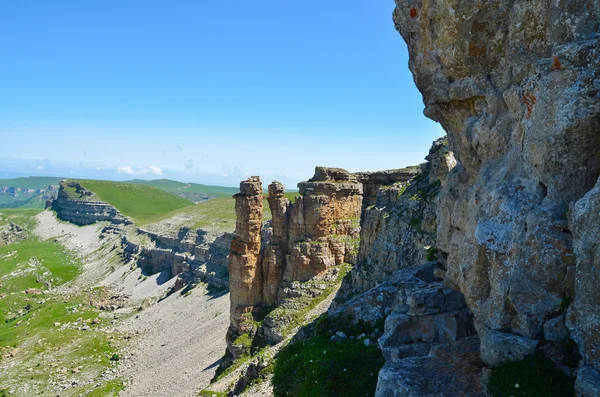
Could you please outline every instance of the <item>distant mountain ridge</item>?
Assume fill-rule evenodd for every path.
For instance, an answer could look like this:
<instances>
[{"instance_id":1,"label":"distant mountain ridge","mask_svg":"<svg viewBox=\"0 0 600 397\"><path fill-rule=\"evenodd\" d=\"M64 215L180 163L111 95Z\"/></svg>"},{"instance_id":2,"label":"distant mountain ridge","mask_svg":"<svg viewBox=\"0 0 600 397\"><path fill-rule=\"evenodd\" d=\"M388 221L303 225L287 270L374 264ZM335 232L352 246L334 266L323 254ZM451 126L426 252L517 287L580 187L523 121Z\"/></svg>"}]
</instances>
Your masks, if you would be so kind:
<instances>
[{"instance_id":1,"label":"distant mountain ridge","mask_svg":"<svg viewBox=\"0 0 600 397\"><path fill-rule=\"evenodd\" d=\"M16 208L21 207L30 208L44 208L46 200L56 196L61 181L69 178L61 177L43 177L31 176L6 179L0 179L0 208ZM186 183L168 179L146 180L135 179L119 183L150 186L180 197L192 202L196 203L216 198L230 198L233 194L237 193L237 188L193 183Z\"/></svg>"},{"instance_id":2,"label":"distant mountain ridge","mask_svg":"<svg viewBox=\"0 0 600 397\"><path fill-rule=\"evenodd\" d=\"M214 198L230 197L235 194L236 194L238 189L234 187L228 187L190 183L185 183L167 179L148 180L133 179L135 180L124 181L127 183L149 185L176 195L196 203Z\"/></svg>"},{"instance_id":3,"label":"distant mountain ridge","mask_svg":"<svg viewBox=\"0 0 600 397\"><path fill-rule=\"evenodd\" d=\"M11 179L0 179L0 208L15 208L19 207L30 208L44 208L46 201L55 196L58 191L59 183L62 178L56 177L22 177Z\"/></svg>"}]
</instances>

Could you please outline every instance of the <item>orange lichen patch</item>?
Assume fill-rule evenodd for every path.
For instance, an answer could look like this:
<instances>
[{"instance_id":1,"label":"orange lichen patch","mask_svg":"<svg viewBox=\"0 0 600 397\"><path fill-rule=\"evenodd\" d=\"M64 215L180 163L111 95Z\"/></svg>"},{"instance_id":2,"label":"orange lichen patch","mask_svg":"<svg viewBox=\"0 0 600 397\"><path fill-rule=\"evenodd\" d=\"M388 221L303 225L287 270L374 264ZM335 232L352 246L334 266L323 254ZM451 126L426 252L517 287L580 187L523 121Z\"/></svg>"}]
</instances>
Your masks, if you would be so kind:
<instances>
[{"instance_id":1,"label":"orange lichen patch","mask_svg":"<svg viewBox=\"0 0 600 397\"><path fill-rule=\"evenodd\" d=\"M553 58L553 62L551 68L551 70L560 70L562 67L560 62L558 58L559 57L554 56Z\"/></svg>"},{"instance_id":2,"label":"orange lichen patch","mask_svg":"<svg viewBox=\"0 0 600 397\"><path fill-rule=\"evenodd\" d=\"M531 92L527 91L523 94L523 101L526 106L526 118L530 118L533 108L536 102L536 97Z\"/></svg>"},{"instance_id":3,"label":"orange lichen patch","mask_svg":"<svg viewBox=\"0 0 600 397\"><path fill-rule=\"evenodd\" d=\"M414 8L413 7L410 11L410 17L415 18L417 15L417 10Z\"/></svg>"}]
</instances>

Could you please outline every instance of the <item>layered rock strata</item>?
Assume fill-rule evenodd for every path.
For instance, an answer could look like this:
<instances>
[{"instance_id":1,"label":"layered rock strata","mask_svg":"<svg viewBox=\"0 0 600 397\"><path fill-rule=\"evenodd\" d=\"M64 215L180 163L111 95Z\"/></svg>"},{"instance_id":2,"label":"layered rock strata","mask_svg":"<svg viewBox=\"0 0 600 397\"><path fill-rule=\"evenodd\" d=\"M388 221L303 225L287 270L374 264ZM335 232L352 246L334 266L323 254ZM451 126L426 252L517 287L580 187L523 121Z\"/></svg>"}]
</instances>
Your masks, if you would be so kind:
<instances>
[{"instance_id":1,"label":"layered rock strata","mask_svg":"<svg viewBox=\"0 0 600 397\"><path fill-rule=\"evenodd\" d=\"M129 219L120 213L116 208L109 204L98 199L94 193L86 189L79 183L75 181L61 181L57 197L52 203L52 208L56 211L58 218L81 226L107 221L116 224L128 225L133 223Z\"/></svg>"},{"instance_id":2,"label":"layered rock strata","mask_svg":"<svg viewBox=\"0 0 600 397\"><path fill-rule=\"evenodd\" d=\"M224 288L228 286L227 265L230 244L233 237L231 233L214 233L200 229L195 230L185 227L178 229L174 234L160 233L134 227L133 222L124 216L113 206L97 199L96 195L75 181L61 181L57 199L52 202L52 206L60 219L79 225L87 225L99 222L111 222L103 228L103 234L116 234L121 236L121 248L125 261L132 261L150 273L166 272L170 276L178 276L182 280L176 285L180 287L184 284L202 281Z\"/></svg>"},{"instance_id":3,"label":"layered rock strata","mask_svg":"<svg viewBox=\"0 0 600 397\"><path fill-rule=\"evenodd\" d=\"M252 177L240 183L240 193L235 195L236 221L235 236L232 241L228 262L230 286L230 294L231 308L230 317L231 323L230 332L237 336L252 329L252 321L244 321L244 315L251 317L255 307L263 304L261 260L260 254L263 205L262 184L258 177Z\"/></svg>"},{"instance_id":4,"label":"layered rock strata","mask_svg":"<svg viewBox=\"0 0 600 397\"><path fill-rule=\"evenodd\" d=\"M384 332L378 341L386 363L379 373L376 397L407 396L456 395L478 397L484 395L480 381L482 364L479 355L479 341L473 323L473 319L462 294L445 286L442 279L435 275L442 269L435 261L399 271L388 276L386 281L354 298L328 314L338 322L367 323L376 324L385 318Z\"/></svg>"},{"instance_id":5,"label":"layered rock strata","mask_svg":"<svg viewBox=\"0 0 600 397\"><path fill-rule=\"evenodd\" d=\"M237 219L236 236L232 243L229 260L231 303L231 324L228 340L229 351L235 357L240 351L235 341L242 334L249 333L251 337L258 335L264 343L276 343L282 340L292 319L290 313L301 310L325 291L329 291L340 277L338 267L344 263L355 264L358 251L361 212L363 204L363 182L368 182L371 187L405 180L415 174L412 170L406 171L396 170L379 173L361 173L360 178L340 168L316 167L314 178L298 184L300 196L293 203L287 198L283 185L275 181L269 187L268 201L272 218L262 226L262 186L257 176L241 183L239 194L235 196ZM269 312L265 317L261 313Z\"/></svg>"},{"instance_id":6,"label":"layered rock strata","mask_svg":"<svg viewBox=\"0 0 600 397\"><path fill-rule=\"evenodd\" d=\"M600 306L596 287L598 263L596 249L599 194L594 186L600 174L600 93L600 4L590 0L554 2L501 2L447 0L439 2L397 0L393 18L397 29L407 43L410 57L409 66L425 104L425 114L443 125L458 163L448 175L441 189L438 208L437 247L447 269L446 283L464 293L482 339L482 356L491 365L518 357L507 355L500 361L494 359L496 350L516 351L546 337L549 322L555 323L573 297L573 304L567 312L567 325L578 344L587 370L585 379L594 379L589 374L600 369L597 352ZM591 390L584 379L577 382L579 390Z\"/></svg>"},{"instance_id":7,"label":"layered rock strata","mask_svg":"<svg viewBox=\"0 0 600 397\"><path fill-rule=\"evenodd\" d=\"M133 261L149 273L167 272L170 277L179 275L186 283L202 281L220 287L228 287L227 259L229 252L229 247L234 236L230 233L216 234L207 232L201 229L194 230L187 228L181 228L176 235L165 235L138 228L137 232L140 237L147 237L149 241L143 244L133 242L124 232L122 240L124 259L128 261Z\"/></svg>"}]
</instances>

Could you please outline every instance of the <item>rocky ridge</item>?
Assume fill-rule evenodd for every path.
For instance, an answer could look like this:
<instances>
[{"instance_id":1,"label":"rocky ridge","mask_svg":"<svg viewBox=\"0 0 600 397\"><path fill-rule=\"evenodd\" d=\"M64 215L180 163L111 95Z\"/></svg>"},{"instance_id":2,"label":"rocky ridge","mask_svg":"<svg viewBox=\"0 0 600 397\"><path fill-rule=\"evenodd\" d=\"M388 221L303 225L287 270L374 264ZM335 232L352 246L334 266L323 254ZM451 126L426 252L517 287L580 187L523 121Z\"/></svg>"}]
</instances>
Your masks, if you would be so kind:
<instances>
[{"instance_id":1,"label":"rocky ridge","mask_svg":"<svg viewBox=\"0 0 600 397\"><path fill-rule=\"evenodd\" d=\"M142 268L147 274L164 273L169 277L179 276L174 288L179 289L186 285L201 281L210 283L220 288L226 288L228 284L228 277L226 268L230 242L233 236L229 233L215 233L201 229L193 230L185 226L170 232L157 232L152 230L136 227L133 222L122 214L113 206L96 198L95 194L75 181L62 181L57 197L51 204L60 219L82 226L102 222L110 223L102 229L103 235L121 235L120 247L124 259Z\"/></svg>"},{"instance_id":2,"label":"rocky ridge","mask_svg":"<svg viewBox=\"0 0 600 397\"><path fill-rule=\"evenodd\" d=\"M235 196L237 220L235 236L232 242L229 263L231 302L230 327L227 337L228 349L224 366L229 365L235 359L258 351L262 346L280 343L289 336L290 328L301 325L308 310L336 290L344 274L357 259L364 186L373 189L393 183L405 182L413 177L417 171L413 169L354 174L342 169L317 167L313 179L298 184L300 195L293 204L285 196L285 188L277 181L268 186L268 201L272 217L269 222L263 223L262 219L263 207L262 184L259 177L253 177L240 183L240 193Z\"/></svg>"}]
</instances>

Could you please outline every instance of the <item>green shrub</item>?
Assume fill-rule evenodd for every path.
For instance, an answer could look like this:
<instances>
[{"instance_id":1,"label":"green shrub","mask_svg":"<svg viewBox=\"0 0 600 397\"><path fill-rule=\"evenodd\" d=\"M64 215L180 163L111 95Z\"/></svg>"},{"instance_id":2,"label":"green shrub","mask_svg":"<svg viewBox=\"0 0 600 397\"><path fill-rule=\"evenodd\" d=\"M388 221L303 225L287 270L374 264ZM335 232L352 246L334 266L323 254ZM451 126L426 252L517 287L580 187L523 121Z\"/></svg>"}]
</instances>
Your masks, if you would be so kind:
<instances>
[{"instance_id":1,"label":"green shrub","mask_svg":"<svg viewBox=\"0 0 600 397\"><path fill-rule=\"evenodd\" d=\"M378 371L384 364L383 356L377 347L373 345L366 347L362 340L348 340L341 342L335 342L323 336L316 336L310 339L290 344L282 349L276 359L274 367L273 383L275 396L322 397L373 396L376 388Z\"/></svg>"},{"instance_id":2,"label":"green shrub","mask_svg":"<svg viewBox=\"0 0 600 397\"><path fill-rule=\"evenodd\" d=\"M537 352L521 361L506 363L492 370L491 376L488 385L488 391L492 397L567 397L575 395L574 388L574 378L568 376L556 367L554 363L541 352Z\"/></svg>"},{"instance_id":3,"label":"green shrub","mask_svg":"<svg viewBox=\"0 0 600 397\"><path fill-rule=\"evenodd\" d=\"M563 298L560 303L560 307L562 310L566 310L570 305L572 301L572 297L568 296L569 295L564 295Z\"/></svg>"},{"instance_id":4,"label":"green shrub","mask_svg":"<svg viewBox=\"0 0 600 397\"><path fill-rule=\"evenodd\" d=\"M436 256L436 255L438 251L436 247L435 247L432 246L427 249L426 257L427 261L433 261L437 259Z\"/></svg>"},{"instance_id":5,"label":"green shrub","mask_svg":"<svg viewBox=\"0 0 600 397\"><path fill-rule=\"evenodd\" d=\"M211 390L201 390L198 395L198 397L214 397L212 396L221 397L227 397L227 393L210 391Z\"/></svg>"}]
</instances>

